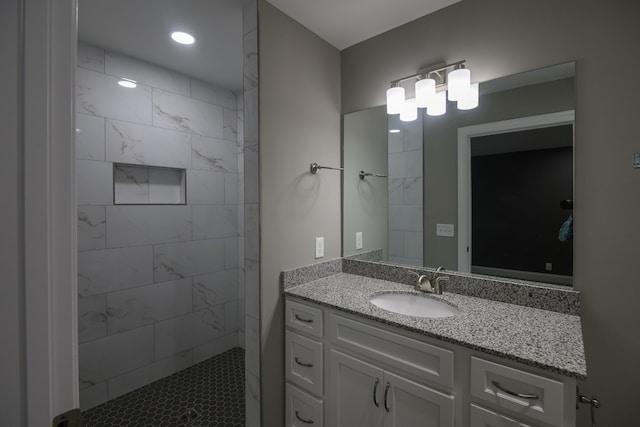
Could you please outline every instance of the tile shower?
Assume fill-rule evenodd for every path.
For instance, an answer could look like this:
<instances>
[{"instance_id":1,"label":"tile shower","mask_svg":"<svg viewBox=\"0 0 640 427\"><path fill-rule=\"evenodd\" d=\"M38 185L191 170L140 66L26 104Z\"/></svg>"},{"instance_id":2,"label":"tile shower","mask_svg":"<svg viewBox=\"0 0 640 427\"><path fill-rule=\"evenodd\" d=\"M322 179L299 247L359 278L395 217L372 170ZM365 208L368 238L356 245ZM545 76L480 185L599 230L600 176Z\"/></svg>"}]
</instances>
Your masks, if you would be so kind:
<instances>
[{"instance_id":1,"label":"tile shower","mask_svg":"<svg viewBox=\"0 0 640 427\"><path fill-rule=\"evenodd\" d=\"M245 303L244 280L244 210L243 97L180 74L94 46L79 43L76 81L76 151L78 226L78 280L79 366L81 409L88 409L240 345L244 347ZM184 175L184 190L156 177L168 168ZM139 85L133 90L116 85L120 77L135 79Z\"/></svg>"}]
</instances>

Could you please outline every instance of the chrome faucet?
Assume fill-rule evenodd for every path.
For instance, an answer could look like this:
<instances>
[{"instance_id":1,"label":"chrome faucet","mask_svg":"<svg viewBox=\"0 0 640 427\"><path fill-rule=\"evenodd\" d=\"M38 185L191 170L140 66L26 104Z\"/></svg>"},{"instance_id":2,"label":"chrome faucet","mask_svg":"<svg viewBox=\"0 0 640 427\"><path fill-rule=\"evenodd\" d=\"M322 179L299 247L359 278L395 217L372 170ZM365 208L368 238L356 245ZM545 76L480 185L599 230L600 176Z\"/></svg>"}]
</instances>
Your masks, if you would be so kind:
<instances>
[{"instance_id":1,"label":"chrome faucet","mask_svg":"<svg viewBox=\"0 0 640 427\"><path fill-rule=\"evenodd\" d=\"M417 281L414 288L418 291L429 293L442 294L442 289L440 285L441 281L450 279L446 276L441 276L436 278L435 285L433 285L426 275L421 275L415 272L410 271L417 276Z\"/></svg>"}]
</instances>

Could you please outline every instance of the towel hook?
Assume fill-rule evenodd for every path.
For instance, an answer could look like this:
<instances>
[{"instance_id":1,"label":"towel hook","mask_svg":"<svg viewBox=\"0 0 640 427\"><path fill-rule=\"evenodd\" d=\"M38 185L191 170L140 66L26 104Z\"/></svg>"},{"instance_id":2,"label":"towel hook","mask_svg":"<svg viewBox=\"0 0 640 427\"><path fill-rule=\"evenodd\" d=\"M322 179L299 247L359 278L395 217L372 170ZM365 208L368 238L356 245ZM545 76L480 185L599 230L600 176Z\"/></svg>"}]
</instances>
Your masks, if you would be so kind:
<instances>
[{"instance_id":1,"label":"towel hook","mask_svg":"<svg viewBox=\"0 0 640 427\"><path fill-rule=\"evenodd\" d=\"M314 162L310 164L310 171L312 174L316 174L320 169L326 169L343 171L343 168L330 167L326 166L321 166L317 164L319 163Z\"/></svg>"}]
</instances>

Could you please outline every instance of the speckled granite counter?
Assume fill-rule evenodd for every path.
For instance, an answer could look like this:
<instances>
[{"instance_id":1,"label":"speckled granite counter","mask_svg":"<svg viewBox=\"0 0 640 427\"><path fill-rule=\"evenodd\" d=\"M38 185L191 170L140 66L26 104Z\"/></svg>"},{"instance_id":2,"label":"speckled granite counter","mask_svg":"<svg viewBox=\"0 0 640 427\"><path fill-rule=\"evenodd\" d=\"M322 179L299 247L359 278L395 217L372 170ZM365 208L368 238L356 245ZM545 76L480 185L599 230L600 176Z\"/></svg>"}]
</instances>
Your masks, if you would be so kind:
<instances>
[{"instance_id":1,"label":"speckled granite counter","mask_svg":"<svg viewBox=\"0 0 640 427\"><path fill-rule=\"evenodd\" d=\"M418 293L410 286L385 280L339 272L321 278L287 287L283 291L285 295L308 301L445 341L580 379L586 379L586 368L580 318L578 316L446 292L442 295L427 295L433 298L441 299L457 307L461 312L451 317L433 319L407 316L390 312L377 307L369 301L373 294L386 291Z\"/></svg>"}]
</instances>

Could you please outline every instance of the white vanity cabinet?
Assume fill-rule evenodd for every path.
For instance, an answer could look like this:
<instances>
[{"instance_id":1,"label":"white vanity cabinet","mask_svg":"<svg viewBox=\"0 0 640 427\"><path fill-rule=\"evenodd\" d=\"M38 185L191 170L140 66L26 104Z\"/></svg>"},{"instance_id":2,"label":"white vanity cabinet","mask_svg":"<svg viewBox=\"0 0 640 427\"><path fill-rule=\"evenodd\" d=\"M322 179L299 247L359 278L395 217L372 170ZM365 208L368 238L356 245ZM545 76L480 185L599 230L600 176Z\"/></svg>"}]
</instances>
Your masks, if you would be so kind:
<instances>
[{"instance_id":1,"label":"white vanity cabinet","mask_svg":"<svg viewBox=\"0 0 640 427\"><path fill-rule=\"evenodd\" d=\"M377 427L434 426L452 426L454 409L453 404L453 396L441 393L375 365L332 349L330 352L328 368L330 373L329 406L329 425L337 427L366 426Z\"/></svg>"},{"instance_id":2,"label":"white vanity cabinet","mask_svg":"<svg viewBox=\"0 0 640 427\"><path fill-rule=\"evenodd\" d=\"M366 427L566 427L575 426L575 379L482 353L465 347L426 337L372 320L287 297L285 306L286 318L286 400L287 426Z\"/></svg>"}]
</instances>

